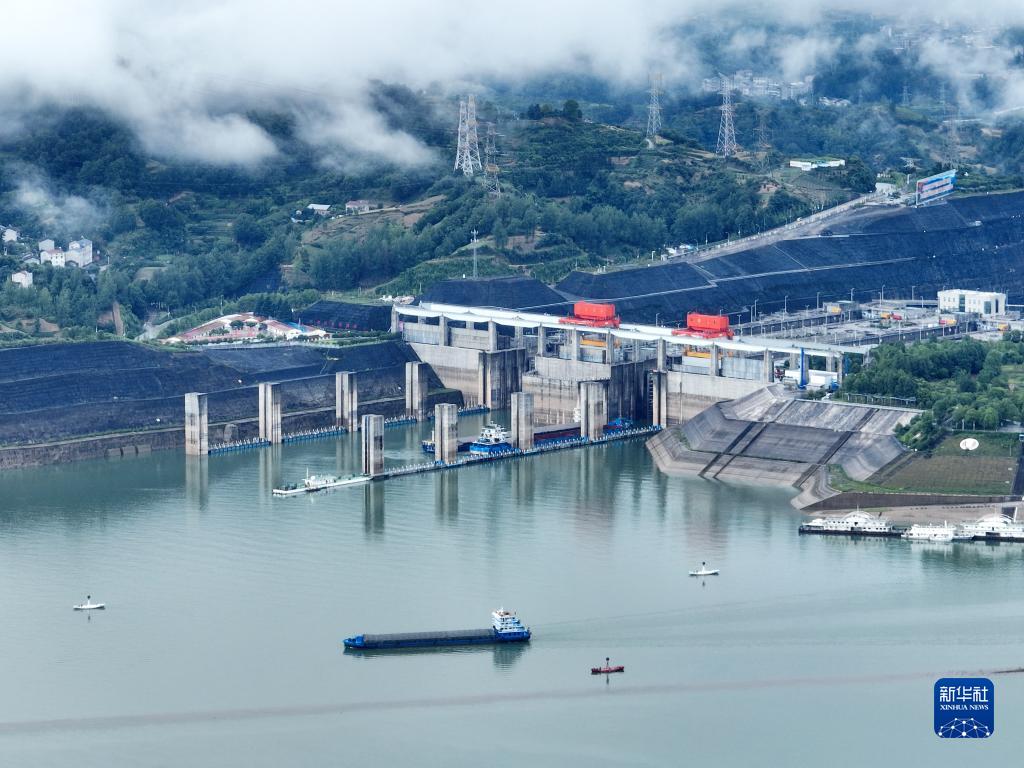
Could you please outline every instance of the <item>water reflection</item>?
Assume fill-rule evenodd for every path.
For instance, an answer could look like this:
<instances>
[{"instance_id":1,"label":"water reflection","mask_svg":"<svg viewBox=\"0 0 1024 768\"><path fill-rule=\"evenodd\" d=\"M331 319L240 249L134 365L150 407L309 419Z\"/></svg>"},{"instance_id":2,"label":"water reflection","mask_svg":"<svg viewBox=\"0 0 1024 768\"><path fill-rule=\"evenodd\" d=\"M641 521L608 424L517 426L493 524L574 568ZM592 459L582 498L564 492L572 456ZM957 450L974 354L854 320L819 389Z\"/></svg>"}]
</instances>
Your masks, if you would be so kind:
<instances>
[{"instance_id":1,"label":"water reflection","mask_svg":"<svg viewBox=\"0 0 1024 768\"><path fill-rule=\"evenodd\" d=\"M385 528L385 481L372 481L363 485L364 501L364 532L368 535L382 536Z\"/></svg>"},{"instance_id":2,"label":"water reflection","mask_svg":"<svg viewBox=\"0 0 1024 768\"><path fill-rule=\"evenodd\" d=\"M438 519L450 522L454 522L458 519L459 505L458 471L442 471L434 474L435 506L435 512Z\"/></svg>"},{"instance_id":3,"label":"water reflection","mask_svg":"<svg viewBox=\"0 0 1024 768\"><path fill-rule=\"evenodd\" d=\"M281 475L282 451L283 445L272 445L259 449L259 489L267 496L271 495L274 488L282 484Z\"/></svg>"},{"instance_id":4,"label":"water reflection","mask_svg":"<svg viewBox=\"0 0 1024 768\"><path fill-rule=\"evenodd\" d=\"M520 504L534 504L536 465L531 463L535 460L528 458L511 461L509 467L511 475L511 487L514 501Z\"/></svg>"},{"instance_id":5,"label":"water reflection","mask_svg":"<svg viewBox=\"0 0 1024 768\"><path fill-rule=\"evenodd\" d=\"M185 483L186 497L192 511L206 512L208 506L209 498L209 458L205 456L185 456Z\"/></svg>"},{"instance_id":6,"label":"water reflection","mask_svg":"<svg viewBox=\"0 0 1024 768\"><path fill-rule=\"evenodd\" d=\"M351 659L381 661L388 658L431 655L448 656L491 653L494 666L501 670L511 669L529 650L531 644L524 642L427 648L390 649L384 650L364 650L345 648L344 655Z\"/></svg>"}]
</instances>

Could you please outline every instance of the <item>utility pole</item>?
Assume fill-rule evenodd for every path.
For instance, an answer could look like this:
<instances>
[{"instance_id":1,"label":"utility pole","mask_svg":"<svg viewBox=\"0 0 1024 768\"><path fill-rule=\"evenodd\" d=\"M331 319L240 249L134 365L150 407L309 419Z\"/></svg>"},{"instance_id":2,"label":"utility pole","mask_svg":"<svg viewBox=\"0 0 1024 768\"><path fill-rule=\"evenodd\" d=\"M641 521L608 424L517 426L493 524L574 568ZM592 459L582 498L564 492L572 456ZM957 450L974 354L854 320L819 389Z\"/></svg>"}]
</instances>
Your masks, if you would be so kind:
<instances>
[{"instance_id":1,"label":"utility pole","mask_svg":"<svg viewBox=\"0 0 1024 768\"><path fill-rule=\"evenodd\" d=\"M478 277L478 243L477 236L478 232L475 228L472 232L472 238L471 242L473 263L473 278L475 281Z\"/></svg>"},{"instance_id":2,"label":"utility pole","mask_svg":"<svg viewBox=\"0 0 1024 768\"><path fill-rule=\"evenodd\" d=\"M737 153L738 147L736 140L734 122L734 108L732 102L732 84L726 77L720 74L722 99L720 129L716 149L716 153L725 158L733 156Z\"/></svg>"}]
</instances>

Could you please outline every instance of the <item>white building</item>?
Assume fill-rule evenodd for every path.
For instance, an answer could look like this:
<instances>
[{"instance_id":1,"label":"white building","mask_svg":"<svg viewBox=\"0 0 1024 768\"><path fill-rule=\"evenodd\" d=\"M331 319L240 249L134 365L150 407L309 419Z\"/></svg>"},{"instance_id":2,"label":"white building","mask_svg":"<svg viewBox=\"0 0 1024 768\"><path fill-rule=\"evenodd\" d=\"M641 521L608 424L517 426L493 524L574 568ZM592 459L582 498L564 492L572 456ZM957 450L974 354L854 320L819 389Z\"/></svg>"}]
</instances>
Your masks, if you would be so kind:
<instances>
[{"instance_id":1,"label":"white building","mask_svg":"<svg viewBox=\"0 0 1024 768\"><path fill-rule=\"evenodd\" d=\"M322 204L310 203L306 208L311 211L316 215L321 216L327 216L330 210L331 206L330 204Z\"/></svg>"},{"instance_id":2,"label":"white building","mask_svg":"<svg viewBox=\"0 0 1024 768\"><path fill-rule=\"evenodd\" d=\"M11 281L17 285L24 288L32 286L33 282L33 274L25 269L14 273L11 276Z\"/></svg>"},{"instance_id":3,"label":"white building","mask_svg":"<svg viewBox=\"0 0 1024 768\"><path fill-rule=\"evenodd\" d=\"M795 159L789 161L789 166L804 171L810 171L819 168L839 168L845 166L845 159L826 158L817 160L803 160Z\"/></svg>"},{"instance_id":4,"label":"white building","mask_svg":"<svg viewBox=\"0 0 1024 768\"><path fill-rule=\"evenodd\" d=\"M74 263L81 267L85 267L93 262L93 242L81 236L80 240L70 241L65 257L67 262Z\"/></svg>"},{"instance_id":5,"label":"white building","mask_svg":"<svg viewBox=\"0 0 1024 768\"><path fill-rule=\"evenodd\" d=\"M17 230L9 227L3 229L2 239L3 243L17 242L19 240L20 234Z\"/></svg>"},{"instance_id":6,"label":"white building","mask_svg":"<svg viewBox=\"0 0 1024 768\"><path fill-rule=\"evenodd\" d=\"M1004 315L1006 308L1006 293L1004 293L952 289L938 291L938 308L940 312L959 312L976 313L983 316Z\"/></svg>"},{"instance_id":7,"label":"white building","mask_svg":"<svg viewBox=\"0 0 1024 768\"><path fill-rule=\"evenodd\" d=\"M54 249L55 245L54 240L50 239L46 239L38 242L37 247L38 251L42 252Z\"/></svg>"},{"instance_id":8,"label":"white building","mask_svg":"<svg viewBox=\"0 0 1024 768\"><path fill-rule=\"evenodd\" d=\"M49 249L41 251L40 258L42 263L48 263L57 268L62 268L66 266L66 256L64 250L58 247L52 247Z\"/></svg>"}]
</instances>

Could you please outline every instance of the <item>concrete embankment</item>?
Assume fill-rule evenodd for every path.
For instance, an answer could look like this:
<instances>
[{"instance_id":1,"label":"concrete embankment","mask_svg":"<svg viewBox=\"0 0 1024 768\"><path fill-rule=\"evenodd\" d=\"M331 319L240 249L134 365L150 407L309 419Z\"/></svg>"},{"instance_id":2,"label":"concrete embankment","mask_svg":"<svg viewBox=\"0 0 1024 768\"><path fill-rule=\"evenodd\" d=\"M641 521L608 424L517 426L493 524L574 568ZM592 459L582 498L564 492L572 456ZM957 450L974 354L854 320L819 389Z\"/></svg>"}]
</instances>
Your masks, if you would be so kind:
<instances>
[{"instance_id":1,"label":"concrete embankment","mask_svg":"<svg viewBox=\"0 0 1024 768\"><path fill-rule=\"evenodd\" d=\"M740 399L710 406L681 426L668 429L649 441L648 446L660 469L668 474L700 476L704 478L801 487L814 480L819 469L832 464L841 465L851 478L864 480L898 457L904 450L891 434L896 425L911 420L915 411L799 399L778 385L770 385ZM815 502L832 494L818 482Z\"/></svg>"},{"instance_id":2,"label":"concrete embankment","mask_svg":"<svg viewBox=\"0 0 1024 768\"><path fill-rule=\"evenodd\" d=\"M209 393L210 444L255 438L258 430L257 383L281 382L284 415L281 426L286 433L333 426L335 418L335 371L355 371L359 392L359 414L376 413L390 417L404 414L405 363L418 359L404 342L389 342L343 348L304 345L234 346L178 353L129 342L66 344L0 350L0 469L108 457L135 456L157 450L180 449L184 446L184 393L195 391ZM428 402L462 402L458 394L444 389L433 370L428 372Z\"/></svg>"}]
</instances>

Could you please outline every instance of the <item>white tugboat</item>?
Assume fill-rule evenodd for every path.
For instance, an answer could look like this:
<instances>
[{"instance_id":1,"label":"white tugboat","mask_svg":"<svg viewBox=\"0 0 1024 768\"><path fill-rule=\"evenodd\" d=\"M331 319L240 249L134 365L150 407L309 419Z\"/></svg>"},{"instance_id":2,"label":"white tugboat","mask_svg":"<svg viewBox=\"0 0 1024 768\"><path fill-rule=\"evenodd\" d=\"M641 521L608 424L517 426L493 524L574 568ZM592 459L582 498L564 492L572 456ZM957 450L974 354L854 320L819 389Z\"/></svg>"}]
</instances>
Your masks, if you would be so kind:
<instances>
[{"instance_id":1,"label":"white tugboat","mask_svg":"<svg viewBox=\"0 0 1024 768\"><path fill-rule=\"evenodd\" d=\"M821 517L799 526L799 533L806 534L888 537L895 537L901 534L887 519L873 516L860 510L845 514Z\"/></svg>"},{"instance_id":2,"label":"white tugboat","mask_svg":"<svg viewBox=\"0 0 1024 768\"><path fill-rule=\"evenodd\" d=\"M470 453L484 455L505 453L513 449L510 432L498 424L490 423L483 427L479 436L469 447Z\"/></svg>"},{"instance_id":3,"label":"white tugboat","mask_svg":"<svg viewBox=\"0 0 1024 768\"><path fill-rule=\"evenodd\" d=\"M902 533L902 537L909 541L914 541L944 543L952 542L957 539L957 527L944 522L941 525L937 524L915 524Z\"/></svg>"},{"instance_id":4,"label":"white tugboat","mask_svg":"<svg viewBox=\"0 0 1024 768\"><path fill-rule=\"evenodd\" d=\"M1024 522L1019 521L1015 510L1013 514L995 513L984 516L973 522L963 522L958 526L959 532L965 539L992 541L1024 542Z\"/></svg>"}]
</instances>

